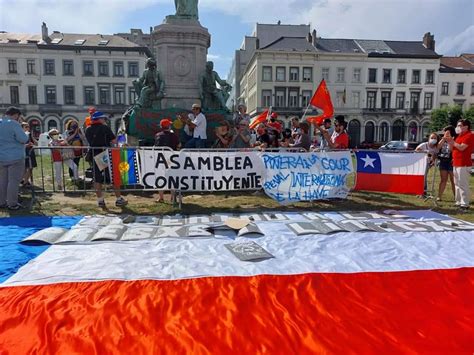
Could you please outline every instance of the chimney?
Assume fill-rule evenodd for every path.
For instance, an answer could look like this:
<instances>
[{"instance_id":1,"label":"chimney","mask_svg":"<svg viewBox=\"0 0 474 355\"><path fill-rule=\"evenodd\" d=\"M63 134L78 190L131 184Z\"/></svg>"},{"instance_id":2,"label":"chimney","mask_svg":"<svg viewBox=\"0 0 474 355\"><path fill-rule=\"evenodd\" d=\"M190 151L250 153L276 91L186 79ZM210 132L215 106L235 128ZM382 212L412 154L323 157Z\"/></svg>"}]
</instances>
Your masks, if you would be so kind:
<instances>
[{"instance_id":1,"label":"chimney","mask_svg":"<svg viewBox=\"0 0 474 355\"><path fill-rule=\"evenodd\" d=\"M435 44L434 35L430 35L432 34L429 32L428 32L424 34L423 39L423 43L426 48L431 50L435 51Z\"/></svg>"},{"instance_id":2,"label":"chimney","mask_svg":"<svg viewBox=\"0 0 474 355\"><path fill-rule=\"evenodd\" d=\"M313 29L312 34L312 44L315 48L317 44L317 33L315 29Z\"/></svg>"},{"instance_id":3,"label":"chimney","mask_svg":"<svg viewBox=\"0 0 474 355\"><path fill-rule=\"evenodd\" d=\"M306 40L310 43L312 43L312 36L310 32L309 32L306 37Z\"/></svg>"},{"instance_id":4,"label":"chimney","mask_svg":"<svg viewBox=\"0 0 474 355\"><path fill-rule=\"evenodd\" d=\"M45 42L49 40L48 31L48 30L47 26L45 22L43 22L42 25L41 29L42 35L42 40L45 41Z\"/></svg>"}]
</instances>

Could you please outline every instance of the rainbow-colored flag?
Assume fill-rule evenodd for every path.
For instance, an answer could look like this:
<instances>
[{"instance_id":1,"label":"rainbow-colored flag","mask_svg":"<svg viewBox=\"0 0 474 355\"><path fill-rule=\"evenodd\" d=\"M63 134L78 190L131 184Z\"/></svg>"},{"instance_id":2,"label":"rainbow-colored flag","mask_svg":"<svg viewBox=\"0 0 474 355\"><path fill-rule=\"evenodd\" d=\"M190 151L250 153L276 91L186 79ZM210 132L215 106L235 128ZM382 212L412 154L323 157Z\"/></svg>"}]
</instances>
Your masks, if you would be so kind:
<instances>
[{"instance_id":1,"label":"rainbow-colored flag","mask_svg":"<svg viewBox=\"0 0 474 355\"><path fill-rule=\"evenodd\" d=\"M116 148L110 148L109 151L109 169L113 186L118 187L126 185L133 185L139 183L139 175L137 154L136 149Z\"/></svg>"}]
</instances>

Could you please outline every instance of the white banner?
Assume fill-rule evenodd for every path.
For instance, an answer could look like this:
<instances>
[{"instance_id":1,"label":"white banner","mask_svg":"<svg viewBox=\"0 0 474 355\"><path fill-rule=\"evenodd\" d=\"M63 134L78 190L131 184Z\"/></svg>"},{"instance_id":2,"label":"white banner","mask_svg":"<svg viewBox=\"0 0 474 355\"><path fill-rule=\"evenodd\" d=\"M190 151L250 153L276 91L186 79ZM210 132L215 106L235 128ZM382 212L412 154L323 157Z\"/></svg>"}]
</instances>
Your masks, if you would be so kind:
<instances>
[{"instance_id":1,"label":"white banner","mask_svg":"<svg viewBox=\"0 0 474 355\"><path fill-rule=\"evenodd\" d=\"M142 150L139 154L142 180L142 184L147 188L163 190L206 191L252 190L262 189L262 175L264 170L259 153L254 151L238 152L218 152L164 151Z\"/></svg>"},{"instance_id":2,"label":"white banner","mask_svg":"<svg viewBox=\"0 0 474 355\"><path fill-rule=\"evenodd\" d=\"M264 171L263 186L266 193L271 197L283 204L300 201L308 201L331 198L346 198L349 191L347 184L347 176L354 172L350 151L337 151L335 152L301 153L288 152L270 153L264 152L260 154L263 164Z\"/></svg>"}]
</instances>

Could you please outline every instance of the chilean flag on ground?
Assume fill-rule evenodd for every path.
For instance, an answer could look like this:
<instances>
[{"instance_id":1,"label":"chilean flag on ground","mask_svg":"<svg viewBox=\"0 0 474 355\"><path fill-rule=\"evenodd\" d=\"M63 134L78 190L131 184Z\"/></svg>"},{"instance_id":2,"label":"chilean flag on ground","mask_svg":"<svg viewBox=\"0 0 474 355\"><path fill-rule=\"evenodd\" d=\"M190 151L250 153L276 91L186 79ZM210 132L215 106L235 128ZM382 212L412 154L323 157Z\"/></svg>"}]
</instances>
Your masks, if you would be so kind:
<instances>
[{"instance_id":1,"label":"chilean flag on ground","mask_svg":"<svg viewBox=\"0 0 474 355\"><path fill-rule=\"evenodd\" d=\"M424 183L426 167L426 154L422 153L407 153L402 155L398 153L390 153L370 151L360 151L355 153L357 160L357 167L356 184L353 190L361 190L387 192L421 195L424 193Z\"/></svg>"}]
</instances>

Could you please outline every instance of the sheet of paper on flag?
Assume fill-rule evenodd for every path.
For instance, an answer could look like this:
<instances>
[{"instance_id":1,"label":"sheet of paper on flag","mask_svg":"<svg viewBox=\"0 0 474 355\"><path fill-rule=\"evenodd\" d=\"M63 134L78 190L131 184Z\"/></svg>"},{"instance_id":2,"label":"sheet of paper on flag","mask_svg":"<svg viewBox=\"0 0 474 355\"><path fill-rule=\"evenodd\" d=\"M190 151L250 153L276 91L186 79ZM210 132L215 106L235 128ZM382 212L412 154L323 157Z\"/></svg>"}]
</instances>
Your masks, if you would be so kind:
<instances>
[{"instance_id":1,"label":"sheet of paper on flag","mask_svg":"<svg viewBox=\"0 0 474 355\"><path fill-rule=\"evenodd\" d=\"M404 154L373 151L360 151L355 153L357 160L357 167L356 182L354 190L359 190L389 192L421 195L424 191L424 181L427 161L425 153L408 153Z\"/></svg>"}]
</instances>

